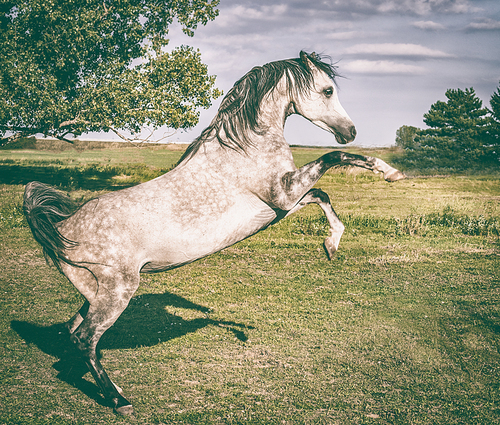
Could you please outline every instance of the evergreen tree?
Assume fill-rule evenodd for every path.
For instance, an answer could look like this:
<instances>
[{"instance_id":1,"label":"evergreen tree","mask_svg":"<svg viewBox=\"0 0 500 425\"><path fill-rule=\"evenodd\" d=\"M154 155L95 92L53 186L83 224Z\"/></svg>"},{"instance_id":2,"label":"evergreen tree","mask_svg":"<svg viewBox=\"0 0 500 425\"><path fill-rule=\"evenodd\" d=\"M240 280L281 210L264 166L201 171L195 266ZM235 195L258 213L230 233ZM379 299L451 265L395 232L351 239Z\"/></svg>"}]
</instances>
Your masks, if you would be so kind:
<instances>
[{"instance_id":1,"label":"evergreen tree","mask_svg":"<svg viewBox=\"0 0 500 425\"><path fill-rule=\"evenodd\" d=\"M492 95L490 100L491 112L493 119L497 122L495 123L500 123L500 82L499 85L496 90Z\"/></svg>"},{"instance_id":2,"label":"evergreen tree","mask_svg":"<svg viewBox=\"0 0 500 425\"><path fill-rule=\"evenodd\" d=\"M492 95L490 101L491 110L490 111L492 118L491 127L489 131L490 141L490 149L497 162L500 161L500 83L496 90Z\"/></svg>"},{"instance_id":3,"label":"evergreen tree","mask_svg":"<svg viewBox=\"0 0 500 425\"><path fill-rule=\"evenodd\" d=\"M488 115L488 109L482 107L482 101L477 97L473 87L465 90L457 89L450 89L446 91L447 102L438 101L432 105L429 111L424 116L424 122L431 128L420 131L416 140L420 145L420 156L427 161L428 165L432 164L437 167L467 168L473 163L489 162L491 155L490 139L487 134L491 124L491 119Z\"/></svg>"}]
</instances>

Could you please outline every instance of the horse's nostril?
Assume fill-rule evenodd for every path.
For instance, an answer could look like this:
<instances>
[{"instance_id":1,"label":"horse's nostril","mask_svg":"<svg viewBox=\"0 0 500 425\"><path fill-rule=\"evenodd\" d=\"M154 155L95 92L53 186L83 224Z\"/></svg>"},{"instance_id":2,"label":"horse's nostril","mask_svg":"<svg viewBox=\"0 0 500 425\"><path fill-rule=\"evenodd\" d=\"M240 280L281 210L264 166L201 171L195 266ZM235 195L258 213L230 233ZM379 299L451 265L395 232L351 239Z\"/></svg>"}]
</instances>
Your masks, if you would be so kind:
<instances>
[{"instance_id":1,"label":"horse's nostril","mask_svg":"<svg viewBox=\"0 0 500 425\"><path fill-rule=\"evenodd\" d=\"M353 139L356 137L357 133L356 129L353 125L351 128L351 135Z\"/></svg>"}]
</instances>

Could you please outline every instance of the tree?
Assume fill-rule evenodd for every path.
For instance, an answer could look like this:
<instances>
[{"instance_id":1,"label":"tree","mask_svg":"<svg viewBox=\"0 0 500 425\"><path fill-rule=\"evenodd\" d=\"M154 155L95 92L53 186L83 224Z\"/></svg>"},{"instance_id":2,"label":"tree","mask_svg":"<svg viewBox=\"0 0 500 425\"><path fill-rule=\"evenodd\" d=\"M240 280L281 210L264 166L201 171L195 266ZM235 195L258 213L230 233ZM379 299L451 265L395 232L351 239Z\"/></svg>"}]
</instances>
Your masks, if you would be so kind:
<instances>
[{"instance_id":1,"label":"tree","mask_svg":"<svg viewBox=\"0 0 500 425\"><path fill-rule=\"evenodd\" d=\"M490 99L490 104L491 108L490 113L492 117L491 127L489 131L491 149L493 153L497 160L500 160L500 83L496 90L492 95Z\"/></svg>"},{"instance_id":2,"label":"tree","mask_svg":"<svg viewBox=\"0 0 500 425\"><path fill-rule=\"evenodd\" d=\"M484 162L490 160L491 148L487 134L491 124L491 119L488 115L488 109L482 107L482 101L477 97L473 87L464 91L460 89L450 89L446 91L447 102L438 101L432 105L429 111L424 116L424 122L431 128L419 131L416 142L420 144L420 155L428 160L433 161L435 166L466 168L472 163Z\"/></svg>"},{"instance_id":3,"label":"tree","mask_svg":"<svg viewBox=\"0 0 500 425\"><path fill-rule=\"evenodd\" d=\"M399 128L396 132L396 146L400 147L403 149L415 149L415 137L417 136L419 129L416 127L403 125L403 126Z\"/></svg>"},{"instance_id":4,"label":"tree","mask_svg":"<svg viewBox=\"0 0 500 425\"><path fill-rule=\"evenodd\" d=\"M496 90L492 95L490 101L491 110L490 113L491 113L493 118L496 122L500 124L500 82L499 85Z\"/></svg>"},{"instance_id":5,"label":"tree","mask_svg":"<svg viewBox=\"0 0 500 425\"><path fill-rule=\"evenodd\" d=\"M176 129L186 129L198 123L199 108L206 108L222 93L214 87L215 77L208 75L207 67L202 63L199 52L185 45L167 52L169 26L176 19L182 26L185 33L191 36L199 24L204 25L218 15L217 0L57 0L0 0L0 138L7 135L26 136L38 133L63 139L71 134L76 136L88 131L114 131L119 135L123 129L135 133L147 126L155 128L165 126Z\"/></svg>"}]
</instances>

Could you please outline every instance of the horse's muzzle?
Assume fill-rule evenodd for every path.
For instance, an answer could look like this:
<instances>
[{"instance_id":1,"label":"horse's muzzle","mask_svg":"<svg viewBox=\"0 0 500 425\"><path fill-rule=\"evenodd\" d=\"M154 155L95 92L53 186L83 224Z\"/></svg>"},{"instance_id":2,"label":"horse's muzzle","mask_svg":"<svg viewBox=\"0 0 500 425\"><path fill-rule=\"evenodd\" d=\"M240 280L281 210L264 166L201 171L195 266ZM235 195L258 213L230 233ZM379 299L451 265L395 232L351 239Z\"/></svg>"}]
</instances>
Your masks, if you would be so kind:
<instances>
[{"instance_id":1,"label":"horse's muzzle","mask_svg":"<svg viewBox=\"0 0 500 425\"><path fill-rule=\"evenodd\" d=\"M353 125L349 127L349 128L346 132L334 131L335 136L338 143L342 144L346 144L353 141L357 134L356 127Z\"/></svg>"}]
</instances>

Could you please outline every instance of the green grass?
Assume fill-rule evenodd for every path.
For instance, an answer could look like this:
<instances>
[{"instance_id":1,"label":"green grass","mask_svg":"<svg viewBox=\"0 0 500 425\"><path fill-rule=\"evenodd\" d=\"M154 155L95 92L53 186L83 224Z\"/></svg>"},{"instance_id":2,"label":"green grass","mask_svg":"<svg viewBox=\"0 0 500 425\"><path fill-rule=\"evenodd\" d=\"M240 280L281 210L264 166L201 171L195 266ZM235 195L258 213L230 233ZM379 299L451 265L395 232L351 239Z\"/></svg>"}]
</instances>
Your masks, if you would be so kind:
<instances>
[{"instance_id":1,"label":"green grass","mask_svg":"<svg viewBox=\"0 0 500 425\"><path fill-rule=\"evenodd\" d=\"M69 190L85 189L94 191L99 190L116 190L149 180L163 174L173 168L181 156L182 151L165 148L152 147L140 149L125 145L121 148L81 150L71 149L60 151L34 150L0 150L0 184L25 184L30 181L36 180Z\"/></svg>"},{"instance_id":2,"label":"green grass","mask_svg":"<svg viewBox=\"0 0 500 425\"><path fill-rule=\"evenodd\" d=\"M0 292L0 424L377 424L500 424L499 351L500 313L500 244L498 235L500 183L496 176L415 178L389 184L376 175L350 169L330 171L317 185L328 193L346 228L338 253L330 263L321 247L327 228L319 208L312 206L247 240L188 266L165 273L143 276L141 287L123 315L101 340L104 367L135 405L136 419L117 418L105 405L89 373L76 382L66 382L64 372L67 346L57 326L69 318L83 302L79 293L53 268L47 266L19 211L23 188L21 184L0 185ZM76 199L85 199L105 189L86 180L73 187L61 178L60 187L69 188ZM113 164L138 181L147 178L151 165L147 157L136 171L131 160ZM298 164L320 156L319 150L293 150ZM72 166L54 152L47 160L59 160L62 171ZM35 159L35 152L24 152L26 165ZM101 157L117 157L122 153L101 151Z\"/></svg>"}]
</instances>

